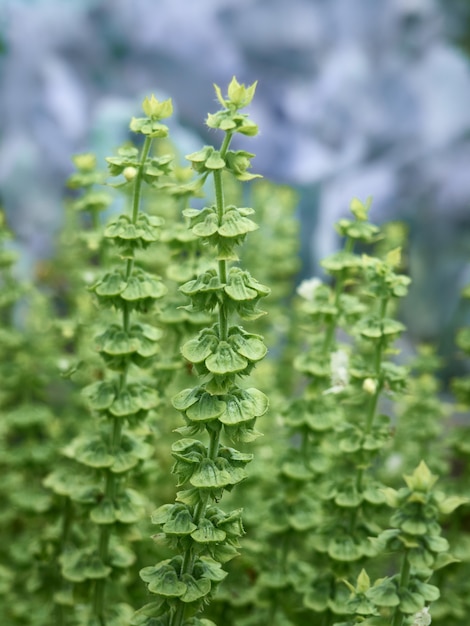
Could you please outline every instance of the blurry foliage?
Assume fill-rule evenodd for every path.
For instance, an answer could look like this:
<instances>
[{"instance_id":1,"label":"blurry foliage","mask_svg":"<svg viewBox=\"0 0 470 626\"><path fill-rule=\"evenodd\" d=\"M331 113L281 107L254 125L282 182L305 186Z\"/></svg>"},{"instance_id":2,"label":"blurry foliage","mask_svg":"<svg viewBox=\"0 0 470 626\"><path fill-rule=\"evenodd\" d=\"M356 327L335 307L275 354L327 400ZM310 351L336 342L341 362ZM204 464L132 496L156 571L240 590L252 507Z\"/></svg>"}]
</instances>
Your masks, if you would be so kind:
<instances>
[{"instance_id":1,"label":"blurry foliage","mask_svg":"<svg viewBox=\"0 0 470 626\"><path fill-rule=\"evenodd\" d=\"M381 228L369 220L371 201L352 200L349 215L335 222L342 248L323 258L324 280L310 276L295 289L299 269L297 195L288 187L257 180L249 169L252 153L229 147L232 132L252 137L256 126L238 110L250 102L255 90L232 80L226 97L216 91L222 110L206 119L211 128L226 133L220 149L208 145L187 155L193 169L181 165L160 119L171 113L171 102L146 97L143 117L131 119L131 130L145 136L139 147L129 141L107 160L109 179L89 152L77 155L54 256L37 266L34 286L19 282L12 238L3 218L0 223L0 495L5 503L1 515L0 613L6 626L126 626L131 623L158 626L248 626L304 626L321 617L322 626L395 626L425 624L467 626L469 589L469 440L468 324L463 323L455 339L463 373L452 382L453 396L444 396L438 377L444 363L430 345L411 351L397 304L411 293L405 227L395 221Z\"/></svg>"}]
</instances>

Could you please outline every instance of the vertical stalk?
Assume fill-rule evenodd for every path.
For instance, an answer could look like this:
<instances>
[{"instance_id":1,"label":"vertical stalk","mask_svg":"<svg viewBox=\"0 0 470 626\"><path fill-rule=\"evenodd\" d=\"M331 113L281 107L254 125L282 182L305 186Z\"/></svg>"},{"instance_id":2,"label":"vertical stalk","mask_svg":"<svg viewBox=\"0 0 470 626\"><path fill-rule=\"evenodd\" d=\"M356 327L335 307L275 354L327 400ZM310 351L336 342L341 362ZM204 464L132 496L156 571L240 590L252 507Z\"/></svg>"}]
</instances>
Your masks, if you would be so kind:
<instances>
[{"instance_id":1,"label":"vertical stalk","mask_svg":"<svg viewBox=\"0 0 470 626\"><path fill-rule=\"evenodd\" d=\"M343 289L343 285L345 277L345 271L341 270L338 274L335 284L334 299L334 305L338 312L333 316L328 324L323 345L323 353L325 354L330 351L339 315L339 302ZM353 252L354 242L351 237L347 237L344 247L344 251L349 253Z\"/></svg>"},{"instance_id":2,"label":"vertical stalk","mask_svg":"<svg viewBox=\"0 0 470 626\"><path fill-rule=\"evenodd\" d=\"M221 170L215 170L213 174L216 203L219 224L221 224L223 219L225 208L222 174ZM221 302L218 306L219 336L221 341L226 341L228 336L228 313L225 305ZM209 430L209 437L208 458L214 460L217 458L220 444L220 427ZM193 519L196 526L205 516L208 503L208 496L206 496L195 506L193 514ZM170 626L182 626L185 616L186 604L180 601L177 608L170 621ZM193 564L194 560L191 547L186 550L183 556L183 562L181 570L181 574L192 572ZM222 259L218 261L218 273L220 282L224 285L227 281L227 261ZM226 133L220 152L222 157L226 154L232 137L232 133Z\"/></svg>"},{"instance_id":3,"label":"vertical stalk","mask_svg":"<svg viewBox=\"0 0 470 626\"><path fill-rule=\"evenodd\" d=\"M400 575L399 588L406 588L408 585L410 574L410 564L408 558L408 551L405 551L403 558ZM390 626L402 626L404 617L398 605L395 609L392 621Z\"/></svg>"},{"instance_id":4,"label":"vertical stalk","mask_svg":"<svg viewBox=\"0 0 470 626\"><path fill-rule=\"evenodd\" d=\"M132 214L131 218L133 225L137 222L141 201L141 195L144 166L150 151L152 141L151 137L146 136L144 142L139 165L135 179L132 203ZM106 626L106 620L104 615L105 607L105 599L106 579L98 579L94 587L94 593L92 603L93 613L98 619L101 626ZM109 555L109 546L111 535L111 525L107 524L100 527L98 542L98 553L102 562L106 565ZM110 437L110 449L113 454L121 446L122 430L122 418L114 417ZM116 475L108 468L105 472L105 484L104 489L105 497L114 500L116 494L117 480ZM122 311L122 326L125 331L129 331L130 321L130 311L126 302ZM119 390L125 389L127 378L128 366L126 365L119 377ZM134 258L128 258L126 264L125 275L127 281L130 277L134 266Z\"/></svg>"},{"instance_id":5,"label":"vertical stalk","mask_svg":"<svg viewBox=\"0 0 470 626\"><path fill-rule=\"evenodd\" d=\"M374 371L377 381L377 385L375 391L369 400L369 404L367 412L365 427L365 434L370 434L373 424L378 402L383 386L383 381L380 372L383 350L383 342L382 338L376 343L374 358ZM381 299L379 314L381 321L385 318L388 301L387 297ZM364 468L360 468L358 472L356 484L358 491L361 489L364 472ZM357 512L358 511L354 510L353 517L353 525L354 525Z\"/></svg>"}]
</instances>

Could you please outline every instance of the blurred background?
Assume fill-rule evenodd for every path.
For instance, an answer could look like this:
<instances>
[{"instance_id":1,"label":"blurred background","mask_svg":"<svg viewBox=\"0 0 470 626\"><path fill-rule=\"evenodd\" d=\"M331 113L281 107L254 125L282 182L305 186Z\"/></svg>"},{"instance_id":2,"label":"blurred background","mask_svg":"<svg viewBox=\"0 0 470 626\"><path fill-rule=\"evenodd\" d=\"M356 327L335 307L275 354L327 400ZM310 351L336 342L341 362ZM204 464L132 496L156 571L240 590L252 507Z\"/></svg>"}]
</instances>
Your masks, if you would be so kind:
<instances>
[{"instance_id":1,"label":"blurred background","mask_svg":"<svg viewBox=\"0 0 470 626\"><path fill-rule=\"evenodd\" d=\"M203 125L207 112L216 110L212 82L225 88L233 75L246 84L258 79L258 90L250 112L262 131L246 148L256 153L253 170L274 181L293 185L299 192L298 216L302 223L302 278L318 272L318 260L337 246L332 223L347 212L351 198L373 196L372 221L405 220L410 236L409 267L414 283L403 314L415 341L435 341L443 354L451 349L455 327L470 320L459 299L460 290L470 279L470 0L0 0L0 201L29 261L49 255L55 231L60 227L65 180L72 170L71 154L94 150L102 159L126 139L129 117L139 114L141 99L152 92L159 98L172 97L176 113L171 123L173 138L183 155L215 140Z\"/></svg>"}]
</instances>

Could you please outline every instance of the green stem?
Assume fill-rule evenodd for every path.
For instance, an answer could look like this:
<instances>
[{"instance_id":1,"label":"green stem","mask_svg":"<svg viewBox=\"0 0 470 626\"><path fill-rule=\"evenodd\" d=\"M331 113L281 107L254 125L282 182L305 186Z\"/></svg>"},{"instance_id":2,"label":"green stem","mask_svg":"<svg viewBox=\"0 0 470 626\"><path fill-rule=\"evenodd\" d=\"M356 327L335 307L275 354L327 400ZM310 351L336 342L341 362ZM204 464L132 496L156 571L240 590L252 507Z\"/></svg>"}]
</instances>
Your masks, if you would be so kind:
<instances>
[{"instance_id":1,"label":"green stem","mask_svg":"<svg viewBox=\"0 0 470 626\"><path fill-rule=\"evenodd\" d=\"M132 204L132 224L137 222L141 201L141 195L144 166L149 154L152 142L152 138L146 137L143 145L140 162L135 180ZM99 579L95 583L93 601L93 612L101 626L107 625L104 614L106 579ZM102 525L100 529L98 551L100 559L106 565L109 555L109 545L111 534L111 525ZM120 447L122 435L122 419L114 419L110 439L110 453L114 452ZM108 469L106 473L104 493L111 501L115 500L117 483L115 474ZM129 331L130 321L130 311L128 306L125 302L122 311L122 326L125 331ZM126 281L130 278L134 265L134 258L129 258L126 263ZM126 385L127 373L127 366L119 376L119 389L123 390Z\"/></svg>"},{"instance_id":2,"label":"green stem","mask_svg":"<svg viewBox=\"0 0 470 626\"><path fill-rule=\"evenodd\" d=\"M106 583L106 579L98 579L94 587L93 608L94 613L100 621L101 626L105 626L104 609L104 604ZM101 560L106 565L109 555L109 543L111 535L111 525L101 525L99 536L98 553ZM121 441L122 427L122 420L118 419L114 419L113 424L113 429L111 435L111 454L119 447ZM113 501L116 494L116 477L114 473L107 469L106 475L105 488L105 496Z\"/></svg>"},{"instance_id":3,"label":"green stem","mask_svg":"<svg viewBox=\"0 0 470 626\"><path fill-rule=\"evenodd\" d=\"M408 555L407 551L405 551L402 563L400 575L399 588L402 589L407 588L409 582L410 574L410 564L408 559ZM395 609L392 621L390 626L402 626L404 617L398 605Z\"/></svg>"},{"instance_id":4,"label":"green stem","mask_svg":"<svg viewBox=\"0 0 470 626\"><path fill-rule=\"evenodd\" d=\"M377 382L377 386L375 392L370 399L365 429L366 434L369 434L371 431L379 397L382 390L383 383L381 373L381 365L384 345L383 340L382 336L375 346L374 363L374 371ZM384 320L388 302L388 298L382 298L380 305L379 317L381 322Z\"/></svg>"},{"instance_id":5,"label":"green stem","mask_svg":"<svg viewBox=\"0 0 470 626\"><path fill-rule=\"evenodd\" d=\"M340 310L339 307L339 303L343 290L343 286L345 278L345 270L341 270L339 273L335 283L334 300L334 306L337 312L332 317L327 325L327 327L322 349L324 354L330 351L336 328ZM353 251L354 242L352 238L348 237L346 240L344 247L344 251L350 253Z\"/></svg>"},{"instance_id":6,"label":"green stem","mask_svg":"<svg viewBox=\"0 0 470 626\"><path fill-rule=\"evenodd\" d=\"M214 182L216 205L219 225L222 224L225 208L222 174L222 170L215 170L213 175L214 177ZM221 340L225 341L227 339L228 331L228 320L226 308L220 303L218 313L220 336ZM222 285L227 283L227 260L219 260L218 264L219 278ZM228 149L232 137L232 133L226 133L220 152L221 156L224 157Z\"/></svg>"},{"instance_id":7,"label":"green stem","mask_svg":"<svg viewBox=\"0 0 470 626\"><path fill-rule=\"evenodd\" d=\"M381 373L381 366L384 346L383 341L383 337L381 337L375 346L374 363L374 372L377 382L375 391L370 398L367 413L364 432L367 436L371 432L376 411L379 399L383 386L383 381ZM379 315L381 322L385 319L388 302L388 298L382 298L380 304ZM362 483L365 469L362 467L357 471L356 484L357 491L360 492L362 488ZM359 510L356 507L352 512L350 524L350 529L353 533Z\"/></svg>"},{"instance_id":8,"label":"green stem","mask_svg":"<svg viewBox=\"0 0 470 626\"><path fill-rule=\"evenodd\" d=\"M132 223L135 224L136 223L139 211L141 198L141 189L145 162L149 154L152 142L152 138L147 136L145 139L142 150L140 162L135 179L133 198L132 209Z\"/></svg>"},{"instance_id":9,"label":"green stem","mask_svg":"<svg viewBox=\"0 0 470 626\"><path fill-rule=\"evenodd\" d=\"M228 337L228 316L226 307L220 303L218 311L219 331L221 341L226 341ZM227 263L224 259L219 262L219 276L221 284L227 284Z\"/></svg>"},{"instance_id":10,"label":"green stem","mask_svg":"<svg viewBox=\"0 0 470 626\"><path fill-rule=\"evenodd\" d=\"M225 209L223 183L221 170L215 170L213 174L218 221L219 225L222 223ZM228 312L223 303L219 303L218 310L219 332L220 340L226 341L228 336ZM209 434L210 438L208 450L208 458L215 460L218 455L220 440L220 427L209 430ZM209 495L205 492L193 510L193 521L197 526L205 516L209 499ZM185 618L186 604L180 601L174 614L172 615L169 626L182 626ZM185 551L181 572L181 576L185 573L191 574L193 568L194 558L191 547ZM227 260L218 260L218 267L219 280L223 284L227 283ZM232 133L226 133L225 137L220 150L220 153L223 159L227 151L232 137Z\"/></svg>"},{"instance_id":11,"label":"green stem","mask_svg":"<svg viewBox=\"0 0 470 626\"><path fill-rule=\"evenodd\" d=\"M63 552L65 548L68 541L69 536L72 522L73 518L73 509L72 502L69 497L64 497L64 508L62 520L61 544L62 552Z\"/></svg>"},{"instance_id":12,"label":"green stem","mask_svg":"<svg viewBox=\"0 0 470 626\"><path fill-rule=\"evenodd\" d=\"M220 151L219 151L222 158L224 158L228 150L233 134L233 132L228 131L225 136L221 147Z\"/></svg>"}]
</instances>

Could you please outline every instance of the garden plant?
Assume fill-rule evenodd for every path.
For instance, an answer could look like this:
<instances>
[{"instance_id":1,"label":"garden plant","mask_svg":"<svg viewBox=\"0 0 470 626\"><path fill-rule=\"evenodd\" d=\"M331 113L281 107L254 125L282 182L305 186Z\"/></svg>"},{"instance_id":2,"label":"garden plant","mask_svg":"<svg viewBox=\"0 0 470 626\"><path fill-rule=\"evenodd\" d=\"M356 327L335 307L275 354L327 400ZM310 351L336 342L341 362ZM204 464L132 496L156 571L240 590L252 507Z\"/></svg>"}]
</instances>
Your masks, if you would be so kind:
<instances>
[{"instance_id":1,"label":"garden plant","mask_svg":"<svg viewBox=\"0 0 470 626\"><path fill-rule=\"evenodd\" d=\"M172 116L172 101L145 97L142 117L131 118L129 141L100 164L92 153L76 155L64 202L64 220L52 257L38 264L30 285L18 280L16 247L3 214L0 223L0 347L1 353L0 422L1 512L0 616L4 626L404 626L468 626L470 616L469 467L469 329L461 328L455 340L462 371L448 386L442 375L444 365L433 346L413 346L401 321L400 304L414 286L406 271L406 237L401 227L373 223L373 200L351 199L350 215L335 224L341 246L321 263L320 275L300 280L299 239L295 192L253 174L249 144L259 131L248 112L257 84L245 86L233 78L225 90L214 86L219 109L205 119L215 141L181 159L163 120Z\"/></svg>"}]
</instances>

